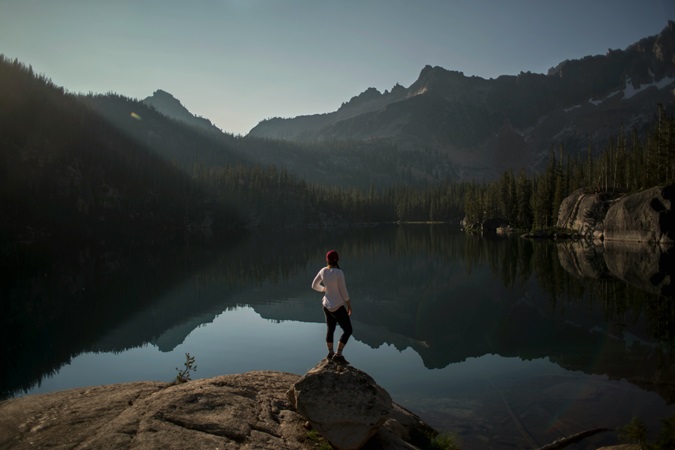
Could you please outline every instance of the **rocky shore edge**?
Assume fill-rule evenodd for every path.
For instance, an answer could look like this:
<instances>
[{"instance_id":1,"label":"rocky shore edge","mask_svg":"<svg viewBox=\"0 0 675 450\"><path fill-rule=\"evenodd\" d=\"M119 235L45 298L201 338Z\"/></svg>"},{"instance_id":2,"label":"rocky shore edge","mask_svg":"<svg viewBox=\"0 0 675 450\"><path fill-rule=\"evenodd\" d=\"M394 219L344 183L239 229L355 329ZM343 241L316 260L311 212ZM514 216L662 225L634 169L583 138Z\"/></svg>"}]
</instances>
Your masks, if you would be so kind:
<instances>
[{"instance_id":1,"label":"rocky shore edge","mask_svg":"<svg viewBox=\"0 0 675 450\"><path fill-rule=\"evenodd\" d=\"M253 371L248 373L227 375L195 380L180 384L146 381L80 388L45 394L35 394L0 402L0 448L63 448L96 449L104 448L165 449L205 448L216 449L304 449L321 448L323 438L311 429L307 418L300 415L289 398L289 391L302 377L296 374L273 371ZM415 415L393 402L386 419L363 448L374 449L409 449L422 448L435 431ZM327 362L323 361L315 369L325 374ZM358 370L350 368L341 372L352 373ZM332 366L333 373L340 369Z\"/></svg>"},{"instance_id":2,"label":"rocky shore edge","mask_svg":"<svg viewBox=\"0 0 675 450\"><path fill-rule=\"evenodd\" d=\"M453 448L440 445L436 439L439 433L413 413L392 401L388 393L363 372L350 366L324 360L304 375L273 371L255 371L175 383L145 381L72 389L51 393L30 395L0 402L0 448L155 449L252 449L285 450L328 449L403 450ZM590 431L550 444L541 449L558 449L604 429ZM612 448L636 448L621 446Z\"/></svg>"}]
</instances>

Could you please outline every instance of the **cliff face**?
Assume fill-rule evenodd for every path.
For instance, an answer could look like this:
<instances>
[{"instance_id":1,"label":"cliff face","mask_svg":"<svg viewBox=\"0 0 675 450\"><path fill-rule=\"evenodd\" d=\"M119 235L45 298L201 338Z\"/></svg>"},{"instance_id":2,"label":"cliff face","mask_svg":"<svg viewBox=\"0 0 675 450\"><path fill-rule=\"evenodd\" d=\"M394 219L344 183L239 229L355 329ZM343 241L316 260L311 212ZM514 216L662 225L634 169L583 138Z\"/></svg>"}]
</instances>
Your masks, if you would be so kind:
<instances>
[{"instance_id":1,"label":"cliff face","mask_svg":"<svg viewBox=\"0 0 675 450\"><path fill-rule=\"evenodd\" d=\"M604 231L603 236L605 241L617 241L650 242L669 245L675 243L675 212L673 208L673 201L675 197L675 184L663 187L656 187L634 194L621 197L611 205L604 220Z\"/></svg>"},{"instance_id":2,"label":"cliff face","mask_svg":"<svg viewBox=\"0 0 675 450\"><path fill-rule=\"evenodd\" d=\"M607 193L585 193L580 189L569 195L561 204L558 216L557 227L573 231L588 239L592 238L596 240L649 243L668 245L675 243L675 211L673 211L673 199L675 199L675 184L651 188L631 195L614 195Z\"/></svg>"},{"instance_id":3,"label":"cliff face","mask_svg":"<svg viewBox=\"0 0 675 450\"><path fill-rule=\"evenodd\" d=\"M576 232L584 236L601 235L603 228L603 221L614 197L606 193L585 193L583 189L579 189L571 194L563 200L559 209L558 218L556 226Z\"/></svg>"}]
</instances>

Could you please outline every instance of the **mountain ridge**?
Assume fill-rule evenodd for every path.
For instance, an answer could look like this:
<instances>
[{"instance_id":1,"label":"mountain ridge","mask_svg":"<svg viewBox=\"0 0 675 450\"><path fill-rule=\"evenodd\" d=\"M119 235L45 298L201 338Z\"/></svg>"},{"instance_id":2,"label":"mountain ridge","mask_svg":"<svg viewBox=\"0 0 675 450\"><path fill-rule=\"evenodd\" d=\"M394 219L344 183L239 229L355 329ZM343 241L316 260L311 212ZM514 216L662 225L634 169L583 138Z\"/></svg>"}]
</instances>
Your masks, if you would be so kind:
<instances>
[{"instance_id":1,"label":"mountain ridge","mask_svg":"<svg viewBox=\"0 0 675 450\"><path fill-rule=\"evenodd\" d=\"M397 83L391 90L382 92L372 87L353 97L334 112L288 118L273 118L262 121L249 132L248 136L302 142L389 140L404 148L419 148L444 153L451 163L471 177L494 176L508 169L538 170L552 146L561 145L574 153L583 152L590 144L597 153L611 135L621 128L634 128L641 134L655 119L656 105L660 103L670 112L674 109L675 101L670 86L675 86L675 22L669 20L666 27L657 35L644 38L622 50L610 50L605 54L563 61L544 74L526 72L487 79L429 65L422 69L416 81L406 88Z\"/></svg>"}]
</instances>

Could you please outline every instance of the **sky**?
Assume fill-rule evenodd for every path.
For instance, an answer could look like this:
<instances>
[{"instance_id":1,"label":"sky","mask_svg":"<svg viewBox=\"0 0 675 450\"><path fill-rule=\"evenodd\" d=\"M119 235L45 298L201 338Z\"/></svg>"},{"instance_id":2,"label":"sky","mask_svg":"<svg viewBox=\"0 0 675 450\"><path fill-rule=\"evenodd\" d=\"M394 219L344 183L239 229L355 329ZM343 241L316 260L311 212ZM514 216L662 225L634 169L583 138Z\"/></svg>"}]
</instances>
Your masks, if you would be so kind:
<instances>
[{"instance_id":1,"label":"sky","mask_svg":"<svg viewBox=\"0 0 675 450\"><path fill-rule=\"evenodd\" d=\"M608 49L623 49L642 38L658 34L675 16L675 0L204 0L0 0L0 54L20 61L72 93L115 93L142 100L159 88L170 93L195 115L206 117L225 132L244 135L263 119L331 112L371 86L384 93L398 83L408 88L426 64L488 79L525 72L544 73L562 61L606 53Z\"/></svg>"}]
</instances>

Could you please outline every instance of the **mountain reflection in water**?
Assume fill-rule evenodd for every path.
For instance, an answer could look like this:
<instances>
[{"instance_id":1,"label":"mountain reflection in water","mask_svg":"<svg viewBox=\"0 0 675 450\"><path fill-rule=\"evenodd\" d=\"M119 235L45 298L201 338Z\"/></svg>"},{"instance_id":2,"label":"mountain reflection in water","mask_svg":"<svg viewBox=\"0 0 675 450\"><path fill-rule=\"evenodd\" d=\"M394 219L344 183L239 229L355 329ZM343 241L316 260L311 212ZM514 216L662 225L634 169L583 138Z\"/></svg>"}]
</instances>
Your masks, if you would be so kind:
<instances>
[{"instance_id":1,"label":"mountain reflection in water","mask_svg":"<svg viewBox=\"0 0 675 450\"><path fill-rule=\"evenodd\" d=\"M308 288L328 248L338 248L354 307L354 335L345 352L352 364L370 373L396 400L438 428L459 434L465 448L504 448L543 445L563 435L601 426L619 427L635 416L643 418L655 434L663 417L674 414L673 338L675 319L668 277L658 275L673 253L631 250L624 260L607 249L601 252L568 244L468 235L451 226L409 225L308 233L258 233L223 248L107 253L86 249L51 260L45 256L20 259L2 284L7 313L2 318L7 349L0 386L5 397L85 385L148 379L172 379L186 352L196 356L199 369L192 378L265 369L304 373L324 356L322 314L317 294ZM616 435L588 439L589 446L612 441Z\"/></svg>"}]
</instances>

